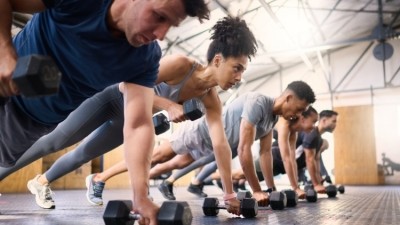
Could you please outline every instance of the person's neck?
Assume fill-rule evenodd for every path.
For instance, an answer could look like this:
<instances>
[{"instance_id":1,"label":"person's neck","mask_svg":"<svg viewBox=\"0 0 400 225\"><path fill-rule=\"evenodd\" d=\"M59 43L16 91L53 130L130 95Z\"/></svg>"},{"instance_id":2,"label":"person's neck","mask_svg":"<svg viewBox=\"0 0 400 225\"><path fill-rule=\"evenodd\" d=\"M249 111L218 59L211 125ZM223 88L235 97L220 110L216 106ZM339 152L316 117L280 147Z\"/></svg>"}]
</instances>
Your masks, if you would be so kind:
<instances>
[{"instance_id":1,"label":"person's neck","mask_svg":"<svg viewBox=\"0 0 400 225\"><path fill-rule=\"evenodd\" d=\"M203 67L200 65L199 64L198 69L200 66L200 70L194 76L196 84L203 89L208 89L218 85L214 78L214 73L211 68L207 67Z\"/></svg>"},{"instance_id":2,"label":"person's neck","mask_svg":"<svg viewBox=\"0 0 400 225\"><path fill-rule=\"evenodd\" d=\"M126 1L124 0L113 0L107 13L107 22L108 28L111 34L115 37L119 38L124 37L124 33L120 27L121 27L122 20L121 16L123 13L124 7L125 9Z\"/></svg>"}]
</instances>

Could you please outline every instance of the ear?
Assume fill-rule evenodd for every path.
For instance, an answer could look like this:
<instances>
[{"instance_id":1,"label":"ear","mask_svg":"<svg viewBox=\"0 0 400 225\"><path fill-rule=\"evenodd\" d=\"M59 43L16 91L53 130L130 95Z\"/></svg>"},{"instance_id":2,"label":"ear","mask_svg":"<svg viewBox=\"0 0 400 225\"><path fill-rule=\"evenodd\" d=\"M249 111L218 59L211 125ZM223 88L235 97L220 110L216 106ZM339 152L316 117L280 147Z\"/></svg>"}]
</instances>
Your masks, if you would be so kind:
<instances>
[{"instance_id":1,"label":"ear","mask_svg":"<svg viewBox=\"0 0 400 225\"><path fill-rule=\"evenodd\" d=\"M286 97L286 102L288 103L293 97L293 95L289 93Z\"/></svg>"},{"instance_id":2,"label":"ear","mask_svg":"<svg viewBox=\"0 0 400 225\"><path fill-rule=\"evenodd\" d=\"M216 54L213 59L213 65L216 65L214 66L219 67L220 64L222 60L222 56L220 54Z\"/></svg>"}]
</instances>

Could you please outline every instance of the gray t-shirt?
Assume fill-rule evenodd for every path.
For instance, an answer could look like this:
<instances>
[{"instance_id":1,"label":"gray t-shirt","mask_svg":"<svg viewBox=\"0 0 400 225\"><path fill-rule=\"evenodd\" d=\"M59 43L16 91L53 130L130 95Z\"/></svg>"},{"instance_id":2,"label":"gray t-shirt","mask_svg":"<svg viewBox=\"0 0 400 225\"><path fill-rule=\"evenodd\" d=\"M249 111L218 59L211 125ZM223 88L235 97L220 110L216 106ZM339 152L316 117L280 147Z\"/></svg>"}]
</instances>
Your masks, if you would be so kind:
<instances>
[{"instance_id":1,"label":"gray t-shirt","mask_svg":"<svg viewBox=\"0 0 400 225\"><path fill-rule=\"evenodd\" d=\"M268 134L272 129L279 117L273 114L273 109L274 99L255 92L249 92L238 97L226 107L224 108L223 117L223 123L226 135L231 148L234 149L238 148L239 140L240 126L242 118L245 118L247 121L256 126L256 134L255 138L258 139ZM212 142L209 133L207 123L204 116L196 121L188 121L181 126L178 131L174 132L170 140L173 150L178 154L191 153L194 159L212 153ZM201 151L199 152L190 152L194 150Z\"/></svg>"}]
</instances>

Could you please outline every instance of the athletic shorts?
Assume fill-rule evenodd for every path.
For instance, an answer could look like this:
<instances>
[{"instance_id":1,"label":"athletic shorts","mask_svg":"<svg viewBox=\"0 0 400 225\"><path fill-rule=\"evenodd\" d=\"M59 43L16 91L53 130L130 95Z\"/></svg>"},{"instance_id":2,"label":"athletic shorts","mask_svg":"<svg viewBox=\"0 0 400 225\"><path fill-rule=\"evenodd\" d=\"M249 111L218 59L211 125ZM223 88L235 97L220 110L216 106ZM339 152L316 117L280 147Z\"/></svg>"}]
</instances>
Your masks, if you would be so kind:
<instances>
[{"instance_id":1,"label":"athletic shorts","mask_svg":"<svg viewBox=\"0 0 400 225\"><path fill-rule=\"evenodd\" d=\"M39 123L33 120L22 112L13 102L10 98L0 98L0 163L0 167L12 167L16 162L31 145L44 135L52 131L57 126L50 126Z\"/></svg>"},{"instance_id":2,"label":"athletic shorts","mask_svg":"<svg viewBox=\"0 0 400 225\"><path fill-rule=\"evenodd\" d=\"M203 157L208 155L213 154L212 148L210 148L199 134L197 130L197 126L193 126L193 122L187 121L182 124L179 129L174 132L173 133L170 139L170 141L173 151L177 154L190 154L195 161Z\"/></svg>"}]
</instances>

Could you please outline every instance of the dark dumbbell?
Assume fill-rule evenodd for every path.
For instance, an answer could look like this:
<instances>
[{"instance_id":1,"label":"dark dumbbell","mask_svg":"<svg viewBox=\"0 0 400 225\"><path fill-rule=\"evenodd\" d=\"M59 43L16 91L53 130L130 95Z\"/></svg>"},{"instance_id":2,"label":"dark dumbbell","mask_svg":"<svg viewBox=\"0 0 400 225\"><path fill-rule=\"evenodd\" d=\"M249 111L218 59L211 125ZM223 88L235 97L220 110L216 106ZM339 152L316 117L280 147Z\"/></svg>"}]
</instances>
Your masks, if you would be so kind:
<instances>
[{"instance_id":1,"label":"dark dumbbell","mask_svg":"<svg viewBox=\"0 0 400 225\"><path fill-rule=\"evenodd\" d=\"M274 210L280 210L284 209L287 205L287 197L285 193L283 192L271 191L271 193L270 194L268 190L267 191L263 191L269 193L269 200L270 208ZM250 191L241 191L237 193L237 199L241 201L242 200L248 198L252 198L252 193L251 195ZM260 207L259 205L258 209L264 210L262 209L267 209L267 207Z\"/></svg>"},{"instance_id":2,"label":"dark dumbbell","mask_svg":"<svg viewBox=\"0 0 400 225\"><path fill-rule=\"evenodd\" d=\"M336 197L337 193L337 191L338 191L336 186L334 185L327 185L329 186L325 187L326 194L327 194L329 198L333 198Z\"/></svg>"},{"instance_id":3,"label":"dark dumbbell","mask_svg":"<svg viewBox=\"0 0 400 225\"><path fill-rule=\"evenodd\" d=\"M343 185L339 185L341 186L337 186L339 187L337 188L340 194L344 194L345 192L345 187Z\"/></svg>"},{"instance_id":4,"label":"dark dumbbell","mask_svg":"<svg viewBox=\"0 0 400 225\"><path fill-rule=\"evenodd\" d=\"M171 201L165 201L161 206L159 212L157 216L157 220L159 225L190 225L192 221L192 213L189 206L187 202ZM122 225L128 224L132 221L132 225L135 220L140 219L140 215L131 212L132 206L132 202L128 200L119 201L119 200L108 201L105 211L103 215L103 219L106 225Z\"/></svg>"},{"instance_id":5,"label":"dark dumbbell","mask_svg":"<svg viewBox=\"0 0 400 225\"><path fill-rule=\"evenodd\" d=\"M270 205L271 209L276 210L283 210L287 205L287 197L285 193L280 191L272 191L270 194Z\"/></svg>"},{"instance_id":6,"label":"dark dumbbell","mask_svg":"<svg viewBox=\"0 0 400 225\"><path fill-rule=\"evenodd\" d=\"M198 100L194 99L192 99L185 101L183 104L183 108L185 117L186 117L192 121L196 120L202 117L204 113L203 114L202 107L203 107L202 103Z\"/></svg>"},{"instance_id":7,"label":"dark dumbbell","mask_svg":"<svg viewBox=\"0 0 400 225\"><path fill-rule=\"evenodd\" d=\"M155 134L158 135L163 133L170 129L170 125L169 121L165 115L161 113L158 114L152 117L153 122L155 130Z\"/></svg>"},{"instance_id":8,"label":"dark dumbbell","mask_svg":"<svg viewBox=\"0 0 400 225\"><path fill-rule=\"evenodd\" d=\"M306 194L306 200L309 202L316 202L318 198L317 196L317 192L314 190L313 185L307 184L309 185L305 185L304 189Z\"/></svg>"},{"instance_id":9,"label":"dark dumbbell","mask_svg":"<svg viewBox=\"0 0 400 225\"><path fill-rule=\"evenodd\" d=\"M18 88L22 96L27 97L37 97L47 95L51 95L57 93L58 91L61 78L61 73L58 68L54 62L51 58L47 56L35 55L31 55L18 58L16 66L12 76L12 79Z\"/></svg>"},{"instance_id":10,"label":"dark dumbbell","mask_svg":"<svg viewBox=\"0 0 400 225\"><path fill-rule=\"evenodd\" d=\"M282 192L286 194L287 204L286 206L289 207L293 207L297 206L298 202L298 196L296 192L292 190L286 189L288 190L283 190Z\"/></svg>"},{"instance_id":11,"label":"dark dumbbell","mask_svg":"<svg viewBox=\"0 0 400 225\"><path fill-rule=\"evenodd\" d=\"M191 120L192 121L196 120L202 117L203 116L202 105L198 100L194 99L186 100L183 104L183 109L185 117ZM155 129L155 134L158 135L163 133L170 129L170 122L164 114L161 113L154 116L153 117L153 122Z\"/></svg>"},{"instance_id":12,"label":"dark dumbbell","mask_svg":"<svg viewBox=\"0 0 400 225\"><path fill-rule=\"evenodd\" d=\"M241 200L240 205L240 211L242 215L246 218L251 218L255 217L258 213L258 206L255 200L255 199L250 198L246 198ZM219 205L219 200L216 198L205 198L202 207L204 215L209 216L214 216L218 215L219 211L219 209L225 209L226 211L226 207L224 206Z\"/></svg>"}]
</instances>

